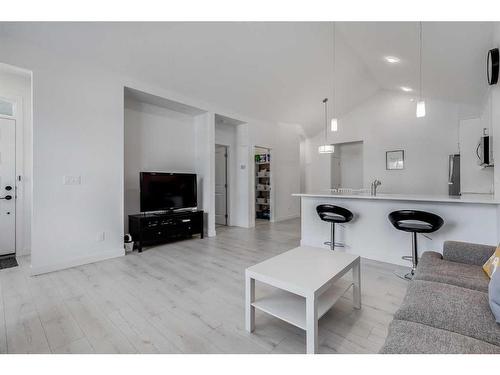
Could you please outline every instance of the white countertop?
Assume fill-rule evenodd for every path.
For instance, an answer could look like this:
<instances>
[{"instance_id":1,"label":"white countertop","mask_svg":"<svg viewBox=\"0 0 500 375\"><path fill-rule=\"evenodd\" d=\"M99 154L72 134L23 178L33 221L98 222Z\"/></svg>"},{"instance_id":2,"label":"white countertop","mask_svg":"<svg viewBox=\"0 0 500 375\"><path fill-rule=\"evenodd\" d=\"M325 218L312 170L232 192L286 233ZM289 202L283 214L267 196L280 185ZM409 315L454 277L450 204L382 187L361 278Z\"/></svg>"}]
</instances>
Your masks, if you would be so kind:
<instances>
[{"instance_id":1,"label":"white countertop","mask_svg":"<svg viewBox=\"0 0 500 375\"><path fill-rule=\"evenodd\" d=\"M348 199L384 200L411 201L433 202L456 203L492 204L500 204L500 201L495 200L493 195L487 194L464 194L458 197L434 195L404 194L393 194L379 193L375 196L365 193L337 193L324 192L320 193L301 193L291 194L294 196L300 197L323 198Z\"/></svg>"}]
</instances>

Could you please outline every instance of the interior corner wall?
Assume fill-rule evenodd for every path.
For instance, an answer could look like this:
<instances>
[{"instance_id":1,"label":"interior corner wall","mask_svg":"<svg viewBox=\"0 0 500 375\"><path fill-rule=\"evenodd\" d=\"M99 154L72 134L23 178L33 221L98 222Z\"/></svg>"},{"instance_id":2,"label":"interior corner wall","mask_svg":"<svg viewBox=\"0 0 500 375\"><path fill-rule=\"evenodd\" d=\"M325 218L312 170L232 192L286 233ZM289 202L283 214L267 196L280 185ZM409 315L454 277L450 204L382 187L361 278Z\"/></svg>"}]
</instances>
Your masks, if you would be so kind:
<instances>
[{"instance_id":1,"label":"interior corner wall","mask_svg":"<svg viewBox=\"0 0 500 375\"><path fill-rule=\"evenodd\" d=\"M195 126L195 148L194 146L196 160L198 179L198 191L202 193L201 206L205 213L206 234L210 237L216 236L215 225L215 113L209 112L204 114L196 116L194 120Z\"/></svg>"},{"instance_id":2,"label":"interior corner wall","mask_svg":"<svg viewBox=\"0 0 500 375\"><path fill-rule=\"evenodd\" d=\"M238 125L219 123L215 123L215 144L220 145L227 146L227 165L228 199L228 204L227 208L228 216L228 225L231 226L236 225L237 208L236 199L237 190L236 188L237 180L236 176L237 172L237 153L236 146L237 148L236 132Z\"/></svg>"},{"instance_id":3,"label":"interior corner wall","mask_svg":"<svg viewBox=\"0 0 500 375\"><path fill-rule=\"evenodd\" d=\"M300 192L301 188L300 151L300 145L301 139L293 124L280 123L275 127L276 135L272 138L274 144L272 156L275 161L271 160L273 169L271 172L274 177L274 189L275 211L273 217L274 221L280 221L300 217L300 199L291 195Z\"/></svg>"},{"instance_id":4,"label":"interior corner wall","mask_svg":"<svg viewBox=\"0 0 500 375\"><path fill-rule=\"evenodd\" d=\"M21 176L21 182L17 181L16 200L16 255L20 256L30 254L31 244L31 221L32 189L31 183L32 169L32 118L31 76L27 73L16 73L5 70L0 70L0 97L14 100L17 106L15 115L16 125L16 175Z\"/></svg>"},{"instance_id":5,"label":"interior corner wall","mask_svg":"<svg viewBox=\"0 0 500 375\"><path fill-rule=\"evenodd\" d=\"M197 161L193 151L195 144L195 120L193 116L174 111L161 107L125 98L124 125L125 129L124 170L125 195L125 211L124 224L125 232L128 232L128 215L140 213L140 198L139 173L145 171L191 173L197 173Z\"/></svg>"},{"instance_id":6,"label":"interior corner wall","mask_svg":"<svg viewBox=\"0 0 500 375\"><path fill-rule=\"evenodd\" d=\"M234 218L234 225L247 228L253 226L252 217L252 210L254 206L252 199L253 180L250 174L252 169L250 163L253 163L253 157L251 148L249 144L249 131L250 125L246 123L236 127L236 193L235 208L236 214Z\"/></svg>"}]
</instances>

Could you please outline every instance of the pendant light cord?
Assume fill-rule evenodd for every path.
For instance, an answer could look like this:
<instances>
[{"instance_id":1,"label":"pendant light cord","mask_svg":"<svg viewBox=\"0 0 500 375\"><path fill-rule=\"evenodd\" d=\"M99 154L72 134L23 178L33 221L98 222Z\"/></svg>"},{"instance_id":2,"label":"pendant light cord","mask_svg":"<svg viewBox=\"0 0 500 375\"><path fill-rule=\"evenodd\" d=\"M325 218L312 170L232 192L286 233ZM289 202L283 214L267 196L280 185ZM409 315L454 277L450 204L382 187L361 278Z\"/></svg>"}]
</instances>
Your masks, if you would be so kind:
<instances>
[{"instance_id":1,"label":"pendant light cord","mask_svg":"<svg viewBox=\"0 0 500 375\"><path fill-rule=\"evenodd\" d=\"M420 100L422 100L422 22L419 22L419 92Z\"/></svg>"},{"instance_id":2,"label":"pendant light cord","mask_svg":"<svg viewBox=\"0 0 500 375\"><path fill-rule=\"evenodd\" d=\"M335 118L336 100L336 48L336 25L334 21L333 24L333 87L332 108L332 118Z\"/></svg>"},{"instance_id":3,"label":"pendant light cord","mask_svg":"<svg viewBox=\"0 0 500 375\"><path fill-rule=\"evenodd\" d=\"M323 102L325 106L325 145L327 142L327 130L328 126L327 109L327 104L328 98L325 98L323 101Z\"/></svg>"}]
</instances>

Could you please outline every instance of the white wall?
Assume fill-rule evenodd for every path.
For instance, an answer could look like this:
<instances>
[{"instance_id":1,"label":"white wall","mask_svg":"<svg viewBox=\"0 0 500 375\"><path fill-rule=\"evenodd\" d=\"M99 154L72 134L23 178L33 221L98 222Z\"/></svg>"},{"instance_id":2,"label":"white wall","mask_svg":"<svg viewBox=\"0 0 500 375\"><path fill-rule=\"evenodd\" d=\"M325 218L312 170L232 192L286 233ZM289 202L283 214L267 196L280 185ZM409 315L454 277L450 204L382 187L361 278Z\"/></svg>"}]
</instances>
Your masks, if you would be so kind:
<instances>
[{"instance_id":1,"label":"white wall","mask_svg":"<svg viewBox=\"0 0 500 375\"><path fill-rule=\"evenodd\" d=\"M211 112L206 113L195 117L195 140L194 149L190 150L195 153L196 161L196 172L198 175L198 191L201 195L201 199L198 203L198 207L204 210L205 216L204 226L208 236L216 236L215 227L215 115Z\"/></svg>"},{"instance_id":2,"label":"white wall","mask_svg":"<svg viewBox=\"0 0 500 375\"><path fill-rule=\"evenodd\" d=\"M462 193L474 193L493 194L494 190L493 181L493 176L494 170L490 167L485 168L478 165L478 158L476 152L479 141L485 127L489 130L489 125L486 127L484 123L479 119L460 120L460 165L461 189Z\"/></svg>"},{"instance_id":3,"label":"white wall","mask_svg":"<svg viewBox=\"0 0 500 375\"><path fill-rule=\"evenodd\" d=\"M182 113L146 103L142 103L135 100L126 99L124 120L125 132L125 147L124 151L125 163L124 169L125 187L125 231L128 231L128 215L140 213L140 203L139 172L144 171L174 172L185 173L196 173L197 165L196 155L193 151L195 142L195 130L194 117Z\"/></svg>"},{"instance_id":4,"label":"white wall","mask_svg":"<svg viewBox=\"0 0 500 375\"><path fill-rule=\"evenodd\" d=\"M31 186L32 160L32 132L31 119L32 115L31 78L29 73L16 71L9 67L2 67L0 63L0 97L12 100L16 103L16 111L15 115L16 125L16 175L21 177L21 181L17 181L16 192L17 197L16 202L16 253L19 255L26 255L30 253L31 243L31 205L32 201Z\"/></svg>"},{"instance_id":5,"label":"white wall","mask_svg":"<svg viewBox=\"0 0 500 375\"><path fill-rule=\"evenodd\" d=\"M249 141L249 124L243 124L236 128L237 136L236 134L237 146L236 144L237 183L235 209L236 213L233 217L233 225L245 227L252 227L252 212L254 205L254 200L252 201L254 187L251 173L253 161L253 155Z\"/></svg>"},{"instance_id":6,"label":"white wall","mask_svg":"<svg viewBox=\"0 0 500 375\"><path fill-rule=\"evenodd\" d=\"M232 217L237 215L236 208L236 197L237 181L236 177L237 173L237 151L236 147L237 143L236 134L237 127L242 125L235 125L216 122L215 125L215 144L227 146L227 170L228 174L227 178L228 182L228 204L227 211L229 216L228 221L228 226L235 225L236 220Z\"/></svg>"},{"instance_id":7,"label":"white wall","mask_svg":"<svg viewBox=\"0 0 500 375\"><path fill-rule=\"evenodd\" d=\"M301 192L327 192L331 187L331 159L328 154L318 154L318 147L326 142L323 134L320 132L319 134L313 137L307 138L303 141L304 146L303 148L305 155L302 159L303 161L302 168L304 169L305 189Z\"/></svg>"},{"instance_id":8,"label":"white wall","mask_svg":"<svg viewBox=\"0 0 500 375\"><path fill-rule=\"evenodd\" d=\"M359 141L363 141L363 154L364 166L363 177L365 187L369 186L370 182L376 178L382 181L381 192L394 193L448 194L448 155L458 152L458 104L436 100L426 99L427 116L423 118L415 118L415 103L406 95L383 90L346 115L339 119L339 132L328 132L328 142L332 144ZM308 140L309 147L306 165L308 169L307 192L327 190L330 179L323 176L330 172L329 155L318 155L316 146L325 143L323 132ZM385 161L386 151L405 149L405 170L387 171Z\"/></svg>"},{"instance_id":9,"label":"white wall","mask_svg":"<svg viewBox=\"0 0 500 375\"><path fill-rule=\"evenodd\" d=\"M238 192L238 205L240 209L236 225L250 226L253 203L250 198L249 160L253 160L250 152L252 143L261 143L261 138L270 143L277 163L284 163L284 168L275 167L277 189L287 189L277 201L276 216L298 215L298 200L290 196L287 191L298 191L300 186L299 157L299 141L296 127L257 120L226 108L217 107L199 98L189 98L151 82L146 82L94 66L90 63L75 61L72 56L46 51L33 44L22 44L0 36L0 61L33 71L33 179L32 272L36 274L123 255L124 181L124 86L207 110L206 118L200 121L206 125L197 134L198 143L203 138L207 147L197 153L197 158L204 161L202 168L209 178L203 185L203 208L208 207L209 221L213 221L213 194L209 194L213 184L214 146L214 112L248 123L238 127L239 139L237 149L238 178L242 185ZM62 185L64 175L82 176L82 185ZM105 232L105 241L98 241L100 232Z\"/></svg>"}]
</instances>

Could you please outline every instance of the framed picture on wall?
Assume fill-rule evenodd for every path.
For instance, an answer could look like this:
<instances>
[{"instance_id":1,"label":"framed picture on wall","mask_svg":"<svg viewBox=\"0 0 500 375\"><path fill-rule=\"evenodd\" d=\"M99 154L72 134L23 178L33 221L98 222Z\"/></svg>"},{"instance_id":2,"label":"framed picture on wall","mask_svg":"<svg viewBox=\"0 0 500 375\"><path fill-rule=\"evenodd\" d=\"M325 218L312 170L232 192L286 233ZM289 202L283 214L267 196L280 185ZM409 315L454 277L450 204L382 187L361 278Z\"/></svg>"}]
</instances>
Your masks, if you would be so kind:
<instances>
[{"instance_id":1,"label":"framed picture on wall","mask_svg":"<svg viewBox=\"0 0 500 375\"><path fill-rule=\"evenodd\" d=\"M387 151L386 154L386 169L389 170L400 170L404 169L404 150L395 150L391 151Z\"/></svg>"}]
</instances>

